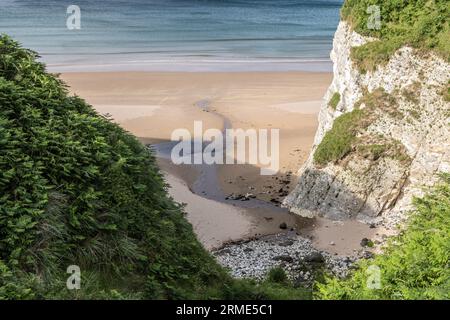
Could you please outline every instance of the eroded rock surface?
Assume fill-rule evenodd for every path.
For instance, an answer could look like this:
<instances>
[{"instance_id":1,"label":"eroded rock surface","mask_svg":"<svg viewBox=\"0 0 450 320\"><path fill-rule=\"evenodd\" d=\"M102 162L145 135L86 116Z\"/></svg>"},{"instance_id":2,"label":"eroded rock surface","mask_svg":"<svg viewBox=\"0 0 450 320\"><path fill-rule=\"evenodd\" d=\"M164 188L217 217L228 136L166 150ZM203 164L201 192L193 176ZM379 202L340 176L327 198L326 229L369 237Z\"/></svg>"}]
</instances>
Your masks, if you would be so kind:
<instances>
[{"instance_id":1,"label":"eroded rock surface","mask_svg":"<svg viewBox=\"0 0 450 320\"><path fill-rule=\"evenodd\" d=\"M379 222L389 227L393 227L403 220L411 208L412 198L423 194L425 186L433 185L438 180L438 172L450 172L450 103L443 98L442 89L449 84L450 76L450 65L441 58L431 53L424 55L409 47L400 48L385 66L379 66L374 72L360 73L350 58L351 48L375 40L365 38L351 30L346 22L340 22L334 40L331 56L334 63L334 78L324 98L319 117L319 126L311 153L308 160L300 170L299 184L284 200L283 205L296 214L309 217L316 216L323 216L334 219L356 218L368 222ZM335 120L341 115L351 112L356 108L366 109L365 118L369 121L357 134L359 145L382 145L392 149L395 145L395 151L383 152L381 156L366 155L358 145L340 159L320 166L315 163L314 154L325 135L332 127ZM378 102L375 92L384 92L394 103L375 108L364 101L364 97L371 94L374 101ZM337 91L341 96L336 108L330 107L328 102Z\"/></svg>"}]
</instances>

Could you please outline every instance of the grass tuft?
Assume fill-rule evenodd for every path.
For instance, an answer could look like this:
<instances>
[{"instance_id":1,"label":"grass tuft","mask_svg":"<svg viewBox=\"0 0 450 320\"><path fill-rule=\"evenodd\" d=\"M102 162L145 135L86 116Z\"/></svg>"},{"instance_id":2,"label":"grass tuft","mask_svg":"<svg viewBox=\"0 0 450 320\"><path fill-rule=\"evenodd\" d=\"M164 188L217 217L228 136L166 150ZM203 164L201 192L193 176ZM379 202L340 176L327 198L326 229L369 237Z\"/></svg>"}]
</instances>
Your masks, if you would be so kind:
<instances>
[{"instance_id":1,"label":"grass tuft","mask_svg":"<svg viewBox=\"0 0 450 320\"><path fill-rule=\"evenodd\" d=\"M325 135L321 142L318 146L314 154L314 162L319 165L325 165L330 162L340 160L352 150L353 143L355 142L357 133L361 128L360 124L362 119L364 118L365 112L359 109L355 109L352 111L344 114L335 119L332 127Z\"/></svg>"},{"instance_id":2,"label":"grass tuft","mask_svg":"<svg viewBox=\"0 0 450 320\"><path fill-rule=\"evenodd\" d=\"M338 104L339 104L341 97L339 93L340 92L335 92L331 98L329 102L329 106L334 110L336 110Z\"/></svg>"}]
</instances>

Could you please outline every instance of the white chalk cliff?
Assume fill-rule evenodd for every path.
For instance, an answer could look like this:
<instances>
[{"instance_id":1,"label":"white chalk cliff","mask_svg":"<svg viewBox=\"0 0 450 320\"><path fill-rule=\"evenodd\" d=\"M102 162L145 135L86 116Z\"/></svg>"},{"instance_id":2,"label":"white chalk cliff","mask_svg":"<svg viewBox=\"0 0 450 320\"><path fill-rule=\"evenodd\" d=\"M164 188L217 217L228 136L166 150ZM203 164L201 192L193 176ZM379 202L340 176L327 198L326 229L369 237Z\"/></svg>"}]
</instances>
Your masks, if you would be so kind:
<instances>
[{"instance_id":1,"label":"white chalk cliff","mask_svg":"<svg viewBox=\"0 0 450 320\"><path fill-rule=\"evenodd\" d=\"M319 115L319 126L311 153L308 160L299 171L300 177L299 183L282 204L292 212L304 216L323 216L334 219L345 219L354 218L365 221L379 222L391 227L404 218L411 207L413 197L423 195L424 187L436 183L439 172L450 172L450 103L443 98L442 89L448 85L450 78L450 65L434 53L420 54L410 47L403 47L394 54L386 65L377 67L376 71L361 73L350 58L351 48L375 40L364 37L353 31L346 22L341 21L335 34L331 56L334 66L334 78L325 96ZM321 166L314 163L314 154L327 131L331 129L336 118L359 107L362 110L367 107L361 98L378 90L382 90L396 101L395 109L377 108L371 111L370 123L357 134L359 144L395 142L396 148L405 154L402 158L390 156L370 157L356 151L357 146L342 158ZM335 109L329 106L329 101L336 92L340 94L340 99Z\"/></svg>"}]
</instances>

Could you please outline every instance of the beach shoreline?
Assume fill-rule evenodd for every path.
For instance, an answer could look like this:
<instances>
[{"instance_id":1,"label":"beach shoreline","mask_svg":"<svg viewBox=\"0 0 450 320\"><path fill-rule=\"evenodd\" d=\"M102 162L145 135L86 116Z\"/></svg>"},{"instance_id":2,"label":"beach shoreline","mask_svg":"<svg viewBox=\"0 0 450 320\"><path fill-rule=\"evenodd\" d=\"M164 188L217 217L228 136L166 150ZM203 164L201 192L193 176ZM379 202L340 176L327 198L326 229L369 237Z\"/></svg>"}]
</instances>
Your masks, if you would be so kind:
<instances>
[{"instance_id":1,"label":"beach shoreline","mask_svg":"<svg viewBox=\"0 0 450 320\"><path fill-rule=\"evenodd\" d=\"M329 58L317 59L282 59L278 58L270 59L240 59L236 58L224 59L193 59L190 57L178 57L170 59L159 59L155 57L151 60L147 60L143 57L130 57L128 53L119 58L117 55L113 55L115 59L105 60L105 54L96 56L85 56L86 61L78 61L76 56L72 59L65 57L69 61L59 62L46 59L46 66L49 71L55 73L78 73L91 72L95 73L102 72L139 72L162 73L233 73L296 72L325 73L332 73L332 63Z\"/></svg>"}]
</instances>

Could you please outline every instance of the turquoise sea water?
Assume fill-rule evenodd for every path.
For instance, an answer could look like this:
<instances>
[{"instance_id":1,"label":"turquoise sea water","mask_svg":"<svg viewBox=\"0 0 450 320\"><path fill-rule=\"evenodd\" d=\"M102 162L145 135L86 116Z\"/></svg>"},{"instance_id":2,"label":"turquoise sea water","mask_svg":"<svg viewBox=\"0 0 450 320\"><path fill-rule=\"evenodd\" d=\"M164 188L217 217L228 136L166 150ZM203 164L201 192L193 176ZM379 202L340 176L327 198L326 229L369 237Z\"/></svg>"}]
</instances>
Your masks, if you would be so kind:
<instances>
[{"instance_id":1,"label":"turquoise sea water","mask_svg":"<svg viewBox=\"0 0 450 320\"><path fill-rule=\"evenodd\" d=\"M344 0L109 0L0 0L0 32L9 34L28 47L38 51L51 68L62 71L79 70L99 70L110 69L175 71L179 70L205 71L237 70L314 70L331 71L329 56L332 44L332 38L339 20L339 10ZM81 30L68 30L66 26L67 7L74 4L81 8Z\"/></svg>"}]
</instances>

